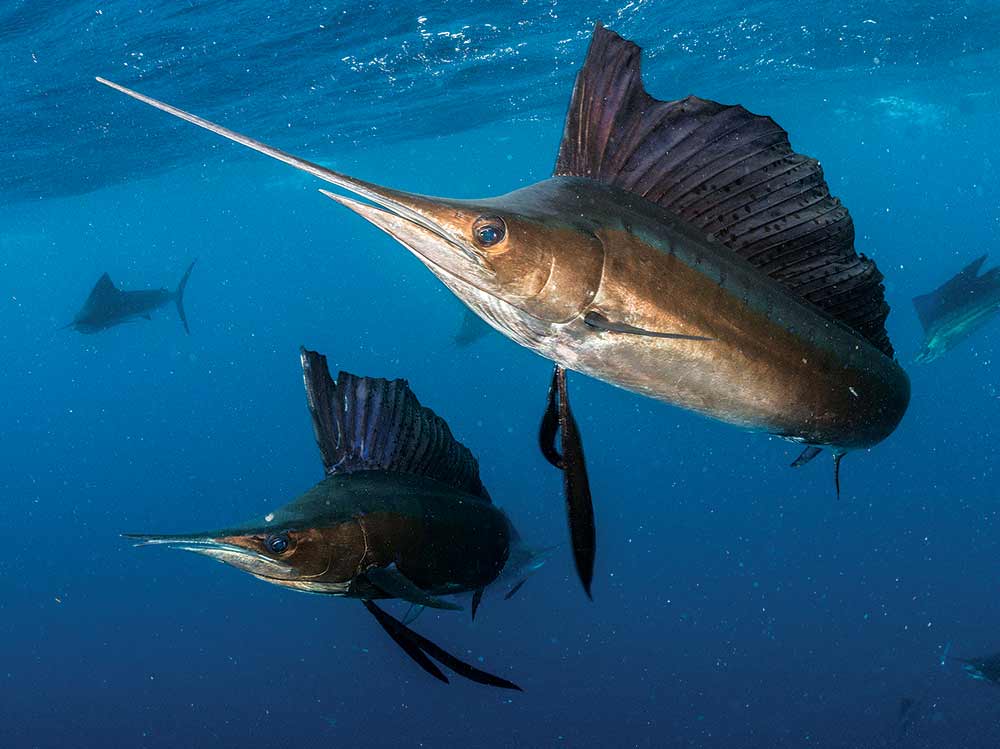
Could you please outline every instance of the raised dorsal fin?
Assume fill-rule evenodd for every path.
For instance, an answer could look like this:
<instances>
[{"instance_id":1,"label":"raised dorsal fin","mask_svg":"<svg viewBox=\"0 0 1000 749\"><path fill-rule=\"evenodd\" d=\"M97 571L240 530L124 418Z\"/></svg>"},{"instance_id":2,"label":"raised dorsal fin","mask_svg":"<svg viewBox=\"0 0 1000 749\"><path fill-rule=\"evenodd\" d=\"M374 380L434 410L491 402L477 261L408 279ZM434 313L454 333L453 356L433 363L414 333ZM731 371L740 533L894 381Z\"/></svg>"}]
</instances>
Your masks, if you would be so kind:
<instances>
[{"instance_id":1,"label":"raised dorsal fin","mask_svg":"<svg viewBox=\"0 0 1000 749\"><path fill-rule=\"evenodd\" d=\"M976 278L979 274L980 269L987 259L988 255L984 254L971 262L964 268L957 275L955 280L960 279L971 280Z\"/></svg>"},{"instance_id":2,"label":"raised dorsal fin","mask_svg":"<svg viewBox=\"0 0 1000 749\"><path fill-rule=\"evenodd\" d=\"M333 474L378 470L415 474L432 478L489 501L489 495L479 478L478 462L469 450L453 437L446 422L429 409L421 405L405 381L363 377L341 372L335 382L330 376L325 356L302 348L301 359L308 404L326 473Z\"/></svg>"},{"instance_id":3,"label":"raised dorsal fin","mask_svg":"<svg viewBox=\"0 0 1000 749\"><path fill-rule=\"evenodd\" d=\"M645 93L640 72L641 48L597 24L584 65L576 81L554 174L587 177L633 192L667 209L706 232L792 291L856 331L890 357L894 353L883 324L889 312L876 263L854 251L854 227L847 209L830 194L817 160L793 152L786 132L770 118L753 114L740 106L725 105L691 96L677 101L659 101Z\"/></svg>"},{"instance_id":4,"label":"raised dorsal fin","mask_svg":"<svg viewBox=\"0 0 1000 749\"><path fill-rule=\"evenodd\" d=\"M87 300L88 303L94 301L104 299L117 293L119 291L106 271L98 280L92 290Z\"/></svg>"}]
</instances>

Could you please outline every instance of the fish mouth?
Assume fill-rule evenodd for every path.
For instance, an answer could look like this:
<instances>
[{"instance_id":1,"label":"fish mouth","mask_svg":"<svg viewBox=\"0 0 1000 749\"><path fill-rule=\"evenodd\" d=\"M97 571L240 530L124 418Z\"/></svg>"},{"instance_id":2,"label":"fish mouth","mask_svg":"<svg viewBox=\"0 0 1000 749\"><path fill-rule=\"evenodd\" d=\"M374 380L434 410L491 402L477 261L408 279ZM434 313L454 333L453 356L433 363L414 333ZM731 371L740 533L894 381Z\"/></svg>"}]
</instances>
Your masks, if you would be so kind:
<instances>
[{"instance_id":1,"label":"fish mouth","mask_svg":"<svg viewBox=\"0 0 1000 749\"><path fill-rule=\"evenodd\" d=\"M291 570L289 566L253 550L233 544L219 541L217 536L206 534L177 535L141 534L126 533L121 536L136 542L135 547L156 546L164 546L168 548L200 554L241 569L253 568L255 574L266 576L267 571L280 572L286 577Z\"/></svg>"},{"instance_id":2,"label":"fish mouth","mask_svg":"<svg viewBox=\"0 0 1000 749\"><path fill-rule=\"evenodd\" d=\"M451 214L452 221L466 212L479 214L475 211L470 211L458 201L447 201L368 185L380 191L353 192L372 201L375 206L322 189L319 192L352 211L392 237L434 270L440 270L451 276L468 281L463 274L455 272L456 259L472 265L475 271L493 277L495 273L482 256L455 236L455 230L447 228L445 218L437 218L435 214ZM469 225L476 219L466 218Z\"/></svg>"},{"instance_id":3,"label":"fish mouth","mask_svg":"<svg viewBox=\"0 0 1000 749\"><path fill-rule=\"evenodd\" d=\"M392 236L436 272L441 271L472 286L476 277L492 277L494 273L483 256L476 252L466 237L480 213L473 204L466 201L439 199L391 189L343 174L298 157L188 112L98 76L97 81L134 99L294 167L367 200L374 205L354 200L323 190L324 194L353 211Z\"/></svg>"}]
</instances>

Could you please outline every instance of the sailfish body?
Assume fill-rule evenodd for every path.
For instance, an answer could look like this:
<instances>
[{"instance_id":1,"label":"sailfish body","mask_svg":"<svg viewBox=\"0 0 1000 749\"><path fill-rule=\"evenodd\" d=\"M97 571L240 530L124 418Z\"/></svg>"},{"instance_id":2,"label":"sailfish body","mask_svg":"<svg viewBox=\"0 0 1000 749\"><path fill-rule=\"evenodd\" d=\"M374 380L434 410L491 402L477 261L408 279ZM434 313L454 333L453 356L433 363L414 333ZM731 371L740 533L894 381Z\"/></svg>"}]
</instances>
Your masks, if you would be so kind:
<instances>
[{"instance_id":1,"label":"sailfish body","mask_svg":"<svg viewBox=\"0 0 1000 749\"><path fill-rule=\"evenodd\" d=\"M582 177L555 177L495 200L478 202L477 209L484 212L515 211L519 218L552 228L572 216L572 230L592 235L593 241L556 255L553 269L534 298L535 314L527 313L481 289L438 271L446 284L495 328L561 365L646 395L751 429L758 429L811 444L847 449L870 447L892 432L906 408L909 394L908 377L893 359L847 325L802 298L688 222L631 193ZM655 335L662 330L679 335Z\"/></svg>"},{"instance_id":2,"label":"sailfish body","mask_svg":"<svg viewBox=\"0 0 1000 749\"><path fill-rule=\"evenodd\" d=\"M119 289L114 283L108 273L104 273L96 283L85 302L68 327L85 334L93 334L124 323L142 319L150 319L150 313L171 303L175 304L179 317L186 332L190 333L183 303L186 286L196 261L189 265L175 290L155 289L127 291Z\"/></svg>"},{"instance_id":3,"label":"sailfish body","mask_svg":"<svg viewBox=\"0 0 1000 749\"><path fill-rule=\"evenodd\" d=\"M398 645L431 675L448 680L428 656L475 682L517 690L517 685L466 664L410 629L373 603L382 599L400 599L414 606L456 610L462 607L440 597L473 592L473 617L485 590L505 573L505 584L518 574L519 584L544 561L544 554L525 546L504 512L494 505L479 477L478 463L470 451L453 437L445 421L419 403L405 381L353 376L343 372L333 381L323 355L303 350L302 362L307 398L327 477L292 502L253 522L229 528L196 533L164 535L128 534L142 545L162 545L209 556L274 585L300 591L359 599Z\"/></svg>"},{"instance_id":4,"label":"sailfish body","mask_svg":"<svg viewBox=\"0 0 1000 749\"><path fill-rule=\"evenodd\" d=\"M846 451L873 446L895 430L909 403L909 378L896 362L884 325L888 312L881 275L872 261L854 250L854 226L846 209L829 192L818 161L793 152L786 132L769 118L697 97L660 102L647 94L640 79L640 48L598 24L575 86L553 177L505 195L481 200L453 200L406 193L338 173L111 82L98 80L139 100L307 172L364 200L322 191L398 240L489 325L556 363L539 441L547 459L563 470L572 539L578 570L588 593L595 546L592 509L581 441L568 401L565 369L580 371L610 383L744 427L769 432L808 445L796 466L830 446L838 462Z\"/></svg>"}]
</instances>

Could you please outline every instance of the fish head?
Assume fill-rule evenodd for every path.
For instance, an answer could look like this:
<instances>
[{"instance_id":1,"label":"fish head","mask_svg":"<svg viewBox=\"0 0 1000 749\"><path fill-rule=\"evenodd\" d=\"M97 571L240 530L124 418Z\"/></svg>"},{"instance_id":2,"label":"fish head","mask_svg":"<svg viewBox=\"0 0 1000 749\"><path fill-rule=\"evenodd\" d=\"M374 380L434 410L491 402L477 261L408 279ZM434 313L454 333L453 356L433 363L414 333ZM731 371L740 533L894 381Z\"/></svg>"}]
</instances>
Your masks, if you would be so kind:
<instances>
[{"instance_id":1,"label":"fish head","mask_svg":"<svg viewBox=\"0 0 1000 749\"><path fill-rule=\"evenodd\" d=\"M363 549L363 538L359 549L359 531L356 523L337 523L321 527L252 527L174 535L124 534L128 538L136 540L139 546L159 545L206 556L273 584L310 592L335 594L345 593L356 572Z\"/></svg>"},{"instance_id":2,"label":"fish head","mask_svg":"<svg viewBox=\"0 0 1000 749\"><path fill-rule=\"evenodd\" d=\"M566 217L544 200L544 192L532 186L499 197L476 200L461 200L423 196L352 180L349 189L372 202L365 202L323 190L325 195L347 207L396 239L457 293L469 290L500 300L537 319L554 324L574 318L591 301L598 287L604 259L603 245L583 216Z\"/></svg>"}]
</instances>

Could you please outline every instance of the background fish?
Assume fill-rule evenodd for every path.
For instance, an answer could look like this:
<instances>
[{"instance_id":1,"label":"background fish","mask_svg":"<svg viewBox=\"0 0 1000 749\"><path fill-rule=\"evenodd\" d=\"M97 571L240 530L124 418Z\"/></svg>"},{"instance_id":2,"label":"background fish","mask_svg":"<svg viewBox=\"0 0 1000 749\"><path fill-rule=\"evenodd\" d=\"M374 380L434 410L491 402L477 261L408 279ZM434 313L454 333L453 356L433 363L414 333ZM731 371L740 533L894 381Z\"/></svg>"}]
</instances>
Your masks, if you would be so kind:
<instances>
[{"instance_id":1,"label":"background fish","mask_svg":"<svg viewBox=\"0 0 1000 749\"><path fill-rule=\"evenodd\" d=\"M108 273L104 273L97 282L82 307L67 328L72 328L82 333L96 333L121 324L141 319L149 320L151 312L169 304L174 303L186 333L190 332L183 304L184 294L187 283L196 261L193 261L183 275L176 289L172 292L166 289L127 291L117 288Z\"/></svg>"},{"instance_id":2,"label":"background fish","mask_svg":"<svg viewBox=\"0 0 1000 749\"><path fill-rule=\"evenodd\" d=\"M929 363L939 358L992 320L1000 305L1000 268L995 267L980 275L979 272L987 257L983 255L972 262L956 275L932 292L914 298L913 302L924 331L924 340L915 360L920 363Z\"/></svg>"}]
</instances>

